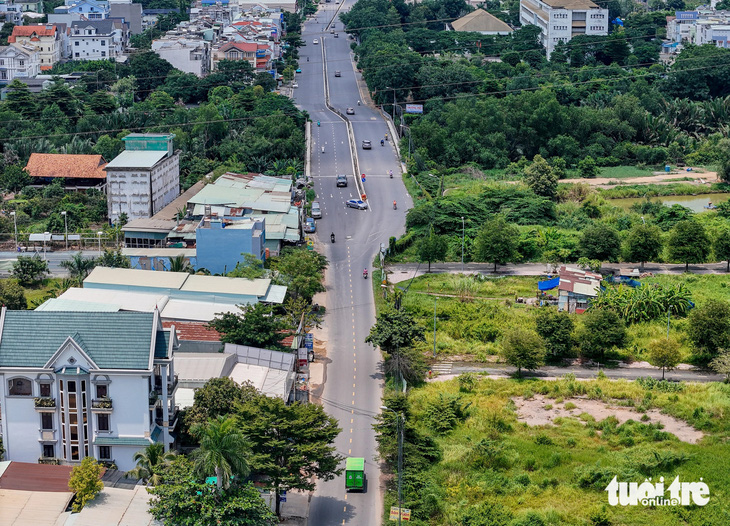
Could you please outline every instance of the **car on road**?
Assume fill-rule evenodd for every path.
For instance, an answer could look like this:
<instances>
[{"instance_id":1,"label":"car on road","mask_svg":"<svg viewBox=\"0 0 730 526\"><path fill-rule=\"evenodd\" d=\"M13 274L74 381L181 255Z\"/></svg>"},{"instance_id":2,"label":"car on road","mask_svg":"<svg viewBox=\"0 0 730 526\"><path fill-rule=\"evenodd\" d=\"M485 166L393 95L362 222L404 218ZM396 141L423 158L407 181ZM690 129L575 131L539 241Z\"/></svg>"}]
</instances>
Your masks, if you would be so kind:
<instances>
[{"instance_id":1,"label":"car on road","mask_svg":"<svg viewBox=\"0 0 730 526\"><path fill-rule=\"evenodd\" d=\"M292 86L292 88L298 88L298 83L293 83Z\"/></svg>"},{"instance_id":2,"label":"car on road","mask_svg":"<svg viewBox=\"0 0 730 526\"><path fill-rule=\"evenodd\" d=\"M320 205L318 201L314 201L312 202L311 211L311 217L314 218L318 219L322 217L321 209Z\"/></svg>"},{"instance_id":3,"label":"car on road","mask_svg":"<svg viewBox=\"0 0 730 526\"><path fill-rule=\"evenodd\" d=\"M315 45L319 44L319 40L318 39L314 39L313 42L314 46Z\"/></svg>"},{"instance_id":4,"label":"car on road","mask_svg":"<svg viewBox=\"0 0 730 526\"><path fill-rule=\"evenodd\" d=\"M330 32L331 34L335 34L335 30L333 29L331 29Z\"/></svg>"},{"instance_id":5,"label":"car on road","mask_svg":"<svg viewBox=\"0 0 730 526\"><path fill-rule=\"evenodd\" d=\"M368 208L368 204L365 202L361 200L355 199L351 199L345 202L347 207L362 210L364 210Z\"/></svg>"},{"instance_id":6,"label":"car on road","mask_svg":"<svg viewBox=\"0 0 730 526\"><path fill-rule=\"evenodd\" d=\"M300 73L303 71L299 68L297 68L296 71L296 73Z\"/></svg>"},{"instance_id":7,"label":"car on road","mask_svg":"<svg viewBox=\"0 0 730 526\"><path fill-rule=\"evenodd\" d=\"M339 37L339 33L334 33L334 38L338 38ZM338 1L337 3L339 3Z\"/></svg>"},{"instance_id":8,"label":"car on road","mask_svg":"<svg viewBox=\"0 0 730 526\"><path fill-rule=\"evenodd\" d=\"M341 175L337 175L336 184L337 187L347 187L347 177L346 175L340 174Z\"/></svg>"},{"instance_id":9,"label":"car on road","mask_svg":"<svg viewBox=\"0 0 730 526\"><path fill-rule=\"evenodd\" d=\"M341 72L340 70L336 70L334 76L337 77L341 77Z\"/></svg>"},{"instance_id":10,"label":"car on road","mask_svg":"<svg viewBox=\"0 0 730 526\"><path fill-rule=\"evenodd\" d=\"M313 218L309 217L311 218L307 218L304 227L304 232L307 233L315 233L316 231L316 224Z\"/></svg>"},{"instance_id":11,"label":"car on road","mask_svg":"<svg viewBox=\"0 0 730 526\"><path fill-rule=\"evenodd\" d=\"M372 147L371 141L369 140L363 140L362 143L362 148L365 149L371 149Z\"/></svg>"},{"instance_id":12,"label":"car on road","mask_svg":"<svg viewBox=\"0 0 730 526\"><path fill-rule=\"evenodd\" d=\"M354 115L355 113L354 108L350 107L349 106L346 110L346 114L350 115Z\"/></svg>"}]
</instances>

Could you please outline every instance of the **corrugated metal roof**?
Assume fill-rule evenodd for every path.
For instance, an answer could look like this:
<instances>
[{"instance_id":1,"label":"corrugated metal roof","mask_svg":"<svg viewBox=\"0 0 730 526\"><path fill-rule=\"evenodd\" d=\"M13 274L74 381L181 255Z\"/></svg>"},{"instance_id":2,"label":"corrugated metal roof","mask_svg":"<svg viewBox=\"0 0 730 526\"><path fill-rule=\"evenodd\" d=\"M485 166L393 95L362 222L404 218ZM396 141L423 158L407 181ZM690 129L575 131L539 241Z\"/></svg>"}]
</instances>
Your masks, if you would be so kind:
<instances>
[{"instance_id":1,"label":"corrugated metal roof","mask_svg":"<svg viewBox=\"0 0 730 526\"><path fill-rule=\"evenodd\" d=\"M150 358L150 346L154 314L150 313L124 312L95 312L93 316L82 312L16 311L6 311L0 339L0 366L43 367L68 337L78 334L83 338L84 347L92 360L101 368L110 369L147 369Z\"/></svg>"},{"instance_id":2,"label":"corrugated metal roof","mask_svg":"<svg viewBox=\"0 0 730 526\"><path fill-rule=\"evenodd\" d=\"M117 168L119 169L128 168L140 168L149 169L153 167L169 153L166 151L154 151L132 150L125 150L106 165L105 170Z\"/></svg>"},{"instance_id":3,"label":"corrugated metal roof","mask_svg":"<svg viewBox=\"0 0 730 526\"><path fill-rule=\"evenodd\" d=\"M193 321L208 322L214 319L217 314L229 312L234 313L241 312L235 304L212 302L192 301L172 299L165 306L161 313L162 319L177 320L188 320Z\"/></svg>"},{"instance_id":4,"label":"corrugated metal roof","mask_svg":"<svg viewBox=\"0 0 730 526\"><path fill-rule=\"evenodd\" d=\"M187 258L196 257L196 248L189 249L183 248L166 248L156 247L154 248L123 248L122 253L123 255L135 257L172 257L182 256Z\"/></svg>"},{"instance_id":5,"label":"corrugated metal roof","mask_svg":"<svg viewBox=\"0 0 730 526\"><path fill-rule=\"evenodd\" d=\"M293 384L294 373L290 371L274 369L263 366L240 363L237 363L229 376L235 381L240 384L249 382L260 392L268 396L277 397L287 400Z\"/></svg>"},{"instance_id":6,"label":"corrugated metal roof","mask_svg":"<svg viewBox=\"0 0 730 526\"><path fill-rule=\"evenodd\" d=\"M122 285L144 287L165 288L180 289L183 285L190 275L188 273L176 272L166 272L131 269L113 268L103 267L95 267L88 277L84 280L84 284L99 284Z\"/></svg>"},{"instance_id":7,"label":"corrugated metal roof","mask_svg":"<svg viewBox=\"0 0 730 526\"><path fill-rule=\"evenodd\" d=\"M259 298L262 303L282 304L284 300L286 295L287 287L278 285L271 285L268 290L266 294L263 298Z\"/></svg>"},{"instance_id":8,"label":"corrugated metal roof","mask_svg":"<svg viewBox=\"0 0 730 526\"><path fill-rule=\"evenodd\" d=\"M163 311L169 300L169 296L153 293L144 293L120 291L107 289L82 288L72 287L63 293L58 299L75 301L81 303L92 303L118 305L120 310L144 312L151 312L156 308Z\"/></svg>"},{"instance_id":9,"label":"corrugated metal roof","mask_svg":"<svg viewBox=\"0 0 730 526\"><path fill-rule=\"evenodd\" d=\"M68 484L72 467L55 465L30 463L11 461L0 478L0 489L7 489L27 491L43 490L45 492L59 492L64 493L69 491Z\"/></svg>"},{"instance_id":10,"label":"corrugated metal roof","mask_svg":"<svg viewBox=\"0 0 730 526\"><path fill-rule=\"evenodd\" d=\"M261 297L267 294L271 280L269 279L255 279L233 278L218 276L190 275L180 289L186 291L248 295L253 296Z\"/></svg>"},{"instance_id":11,"label":"corrugated metal roof","mask_svg":"<svg viewBox=\"0 0 730 526\"><path fill-rule=\"evenodd\" d=\"M179 381L186 387L201 387L209 380L213 378L220 378L230 374L237 362L235 355L223 353L177 353L174 359L174 368L179 377Z\"/></svg>"},{"instance_id":12,"label":"corrugated metal roof","mask_svg":"<svg viewBox=\"0 0 730 526\"><path fill-rule=\"evenodd\" d=\"M168 232L174 228L178 224L173 220L166 220L151 218L140 218L130 221L122 227L122 231L139 232L148 232L152 231L161 232Z\"/></svg>"}]
</instances>

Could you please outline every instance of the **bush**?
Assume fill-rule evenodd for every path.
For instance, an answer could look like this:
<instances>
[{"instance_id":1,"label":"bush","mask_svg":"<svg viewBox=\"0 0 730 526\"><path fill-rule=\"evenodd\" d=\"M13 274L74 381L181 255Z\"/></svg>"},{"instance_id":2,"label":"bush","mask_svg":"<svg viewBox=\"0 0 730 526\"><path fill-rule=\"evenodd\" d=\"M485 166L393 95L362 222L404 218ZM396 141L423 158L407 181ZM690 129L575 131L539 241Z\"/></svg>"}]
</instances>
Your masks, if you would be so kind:
<instances>
[{"instance_id":1,"label":"bush","mask_svg":"<svg viewBox=\"0 0 730 526\"><path fill-rule=\"evenodd\" d=\"M614 311L607 309L590 309L583 319L583 325L577 330L577 338L582 357L602 359L606 350L615 347L622 347L626 340L626 330L624 322Z\"/></svg>"},{"instance_id":2,"label":"bush","mask_svg":"<svg viewBox=\"0 0 730 526\"><path fill-rule=\"evenodd\" d=\"M103 489L104 485L100 480L103 467L92 457L85 457L82 461L80 465L73 468L70 477L68 485L69 489L75 493L74 500L72 506L73 511L78 513L82 510L86 503L94 499L99 492Z\"/></svg>"}]
</instances>

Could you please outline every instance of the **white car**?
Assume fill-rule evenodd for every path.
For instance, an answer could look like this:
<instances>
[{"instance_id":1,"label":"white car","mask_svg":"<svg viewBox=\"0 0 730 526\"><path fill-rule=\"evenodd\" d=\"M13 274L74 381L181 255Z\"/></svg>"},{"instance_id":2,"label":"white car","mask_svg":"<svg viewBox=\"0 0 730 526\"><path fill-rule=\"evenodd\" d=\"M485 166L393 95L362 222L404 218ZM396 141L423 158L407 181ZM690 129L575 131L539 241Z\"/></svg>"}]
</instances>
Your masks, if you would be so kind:
<instances>
[{"instance_id":1,"label":"white car","mask_svg":"<svg viewBox=\"0 0 730 526\"><path fill-rule=\"evenodd\" d=\"M292 88L298 88L298 83L293 83L292 86Z\"/></svg>"},{"instance_id":2,"label":"white car","mask_svg":"<svg viewBox=\"0 0 730 526\"><path fill-rule=\"evenodd\" d=\"M314 39L313 42L313 44L317 45L318 43L319 45L319 41L318 39Z\"/></svg>"}]
</instances>

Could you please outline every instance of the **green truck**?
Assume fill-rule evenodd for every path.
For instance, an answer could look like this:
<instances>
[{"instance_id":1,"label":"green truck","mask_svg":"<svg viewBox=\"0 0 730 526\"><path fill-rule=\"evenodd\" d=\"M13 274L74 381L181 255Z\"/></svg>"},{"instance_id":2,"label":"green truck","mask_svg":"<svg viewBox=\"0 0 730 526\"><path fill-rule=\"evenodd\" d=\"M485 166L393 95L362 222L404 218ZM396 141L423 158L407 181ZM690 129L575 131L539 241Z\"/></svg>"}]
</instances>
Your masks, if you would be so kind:
<instances>
[{"instance_id":1,"label":"green truck","mask_svg":"<svg viewBox=\"0 0 730 526\"><path fill-rule=\"evenodd\" d=\"M365 487L365 479L364 466L365 462L364 458L346 458L345 481L345 485L346 491L364 491Z\"/></svg>"}]
</instances>

